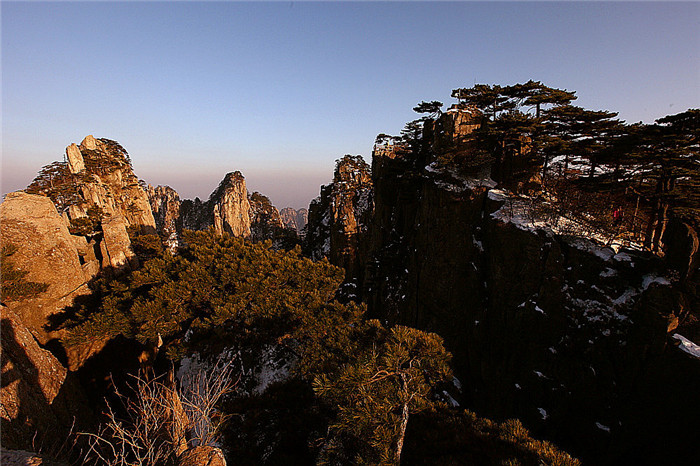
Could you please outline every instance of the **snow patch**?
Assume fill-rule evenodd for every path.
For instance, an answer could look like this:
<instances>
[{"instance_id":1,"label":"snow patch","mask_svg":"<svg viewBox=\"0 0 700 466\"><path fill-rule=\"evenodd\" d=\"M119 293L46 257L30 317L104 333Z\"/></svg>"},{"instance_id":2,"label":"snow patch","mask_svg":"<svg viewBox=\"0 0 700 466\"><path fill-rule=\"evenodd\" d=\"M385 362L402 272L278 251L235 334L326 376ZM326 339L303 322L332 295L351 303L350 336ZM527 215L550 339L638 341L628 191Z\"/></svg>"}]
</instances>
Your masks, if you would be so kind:
<instances>
[{"instance_id":1,"label":"snow patch","mask_svg":"<svg viewBox=\"0 0 700 466\"><path fill-rule=\"evenodd\" d=\"M276 357L276 346L266 346L260 355L259 364L255 371L255 377L258 383L252 390L253 394L258 395L262 394L273 383L282 381L288 378L292 363L286 360L278 361Z\"/></svg>"},{"instance_id":2,"label":"snow patch","mask_svg":"<svg viewBox=\"0 0 700 466\"><path fill-rule=\"evenodd\" d=\"M537 408L543 420L546 420L548 417L548 415L545 409L541 408Z\"/></svg>"},{"instance_id":3,"label":"snow patch","mask_svg":"<svg viewBox=\"0 0 700 466\"><path fill-rule=\"evenodd\" d=\"M595 422L596 427L601 430L606 431L604 432L610 433L610 429L608 426L604 425L599 422Z\"/></svg>"},{"instance_id":4,"label":"snow patch","mask_svg":"<svg viewBox=\"0 0 700 466\"><path fill-rule=\"evenodd\" d=\"M681 335L677 333L673 335L673 338L680 341L679 349L697 358L700 358L700 346L694 343Z\"/></svg>"},{"instance_id":5,"label":"snow patch","mask_svg":"<svg viewBox=\"0 0 700 466\"><path fill-rule=\"evenodd\" d=\"M639 294L639 291L633 288L628 288L624 293L614 300L613 299L613 304L616 305L622 305L628 302L633 298Z\"/></svg>"},{"instance_id":6,"label":"snow patch","mask_svg":"<svg viewBox=\"0 0 700 466\"><path fill-rule=\"evenodd\" d=\"M446 391L441 392L446 399L447 403L448 403L453 407L458 407L461 405Z\"/></svg>"},{"instance_id":7,"label":"snow patch","mask_svg":"<svg viewBox=\"0 0 700 466\"><path fill-rule=\"evenodd\" d=\"M624 252L619 252L613 256L614 261L627 262L632 262L632 257L628 254Z\"/></svg>"},{"instance_id":8,"label":"snow patch","mask_svg":"<svg viewBox=\"0 0 700 466\"><path fill-rule=\"evenodd\" d=\"M495 201L504 201L507 199L507 195L505 191L498 189L490 189L487 195L488 199Z\"/></svg>"},{"instance_id":9,"label":"snow patch","mask_svg":"<svg viewBox=\"0 0 700 466\"><path fill-rule=\"evenodd\" d=\"M669 286L672 283L668 279L664 277L660 277L653 275L647 275L643 277L642 286L643 290L647 290L650 285L654 283L659 283L657 284Z\"/></svg>"}]
</instances>

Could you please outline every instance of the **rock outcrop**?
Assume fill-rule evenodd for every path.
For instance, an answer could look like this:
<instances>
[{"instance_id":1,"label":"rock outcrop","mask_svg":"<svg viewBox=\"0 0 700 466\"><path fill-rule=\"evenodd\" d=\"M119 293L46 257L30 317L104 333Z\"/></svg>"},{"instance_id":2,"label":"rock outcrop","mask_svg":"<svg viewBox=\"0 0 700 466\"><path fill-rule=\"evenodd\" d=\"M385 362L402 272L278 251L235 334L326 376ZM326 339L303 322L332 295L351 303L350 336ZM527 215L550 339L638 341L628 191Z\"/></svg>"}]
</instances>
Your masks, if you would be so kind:
<instances>
[{"instance_id":1,"label":"rock outcrop","mask_svg":"<svg viewBox=\"0 0 700 466\"><path fill-rule=\"evenodd\" d=\"M166 246L173 251L178 247L179 239L179 233L181 232L182 224L180 216L180 209L181 201L177 192L172 188L168 186L160 186L154 187L149 184L146 189L158 232L165 240Z\"/></svg>"},{"instance_id":2,"label":"rock outcrop","mask_svg":"<svg viewBox=\"0 0 700 466\"><path fill-rule=\"evenodd\" d=\"M93 276L98 269L92 261L98 260L101 268L108 271L129 269L137 265L136 258L132 250L128 232L131 227L136 233L151 234L156 233L156 226L147 195L133 171L128 153L115 141L87 136L79 146L72 144L66 148L67 162L56 162L45 167L28 187L25 192L49 196L64 220L74 234L84 237L88 246L77 244L82 262L90 264L86 267Z\"/></svg>"},{"instance_id":3,"label":"rock outcrop","mask_svg":"<svg viewBox=\"0 0 700 466\"><path fill-rule=\"evenodd\" d=\"M58 462L50 460L36 453L22 450L7 450L3 448L0 448L0 462L5 466L68 466L68 463Z\"/></svg>"},{"instance_id":4,"label":"rock outcrop","mask_svg":"<svg viewBox=\"0 0 700 466\"><path fill-rule=\"evenodd\" d=\"M272 239L285 227L283 223L279 212L277 208L273 206L269 198L258 192L254 192L248 196L249 198L250 213L249 216L251 220L251 232L253 240L259 240Z\"/></svg>"},{"instance_id":5,"label":"rock outcrop","mask_svg":"<svg viewBox=\"0 0 700 466\"><path fill-rule=\"evenodd\" d=\"M237 237L250 237L251 232L250 205L244 177L239 171L231 173L227 174L217 189L210 197L210 201L214 201L213 212L214 229L220 234L225 232Z\"/></svg>"},{"instance_id":6,"label":"rock outcrop","mask_svg":"<svg viewBox=\"0 0 700 466\"><path fill-rule=\"evenodd\" d=\"M280 215L282 222L286 228L289 228L295 230L299 236L302 236L308 220L308 210L304 208L297 210L290 207L287 207L280 210Z\"/></svg>"},{"instance_id":7,"label":"rock outcrop","mask_svg":"<svg viewBox=\"0 0 700 466\"><path fill-rule=\"evenodd\" d=\"M520 418L534 433L554 439L563 448L594 463L623 461L651 464L688 461L699 454L692 439L700 409L695 399L700 376L700 359L691 354L694 343L673 336L686 335L691 316L692 284L667 271L668 263L649 253L628 250L614 251L585 238L562 234L537 216L537 201L496 190L483 161L474 160L472 176L459 176L437 158L443 155L429 148L449 146L460 157L469 157L469 148L441 140L451 136L447 130L432 133L426 128L421 152L376 150L373 159L374 213L364 286L370 316L439 333L453 354L456 375L462 380L462 403L493 419ZM682 250L671 255L681 276L691 276L697 248L693 232L679 227L668 233L684 238Z\"/></svg>"},{"instance_id":8,"label":"rock outcrop","mask_svg":"<svg viewBox=\"0 0 700 466\"><path fill-rule=\"evenodd\" d=\"M128 154L124 148L114 141L87 136L79 146L73 144L67 147L66 151L70 172L76 176L77 187L82 199L69 213L77 217L87 216L87 210L94 205L100 208L106 217L122 217L127 227L132 226L138 228L143 233L155 233L155 223L147 195L133 172Z\"/></svg>"},{"instance_id":9,"label":"rock outcrop","mask_svg":"<svg viewBox=\"0 0 700 466\"><path fill-rule=\"evenodd\" d=\"M346 281L357 279L361 276L363 258L366 257L367 236L373 210L373 190L369 165L359 156L346 155L336 162L333 183L322 186L320 196L312 201L309 210L305 241L305 247L313 259L328 258L332 264L342 267L346 270Z\"/></svg>"},{"instance_id":10,"label":"rock outcrop","mask_svg":"<svg viewBox=\"0 0 700 466\"><path fill-rule=\"evenodd\" d=\"M205 203L196 198L194 201L186 200L181 203L180 210L182 228L193 230L203 230L213 226L219 234L226 233L239 237L249 237L251 232L250 205L244 177L239 170L227 174Z\"/></svg>"},{"instance_id":11,"label":"rock outcrop","mask_svg":"<svg viewBox=\"0 0 700 466\"><path fill-rule=\"evenodd\" d=\"M2 344L2 386L0 390L0 398L1 404L0 415L2 423L1 440L4 448L29 450L43 444L47 448L61 447L60 442L66 439L73 423L77 429L85 427L92 419L92 414L86 403L86 398L73 374L67 371L53 354L41 348L31 333L16 314L4 306L0 306L0 329Z\"/></svg>"},{"instance_id":12,"label":"rock outcrop","mask_svg":"<svg viewBox=\"0 0 700 466\"><path fill-rule=\"evenodd\" d=\"M17 246L17 250L12 256L13 262L17 267L26 272L28 281L48 284L48 290L36 296L16 303L3 301L13 309L42 344L57 335L44 329L49 317L72 303L75 297L88 292L86 283L92 276L95 270L96 259L82 264L76 245L81 238L70 235L65 223L48 197L17 192L8 194L0 207L0 230L3 248L9 245ZM89 249L83 238L81 248Z\"/></svg>"}]
</instances>

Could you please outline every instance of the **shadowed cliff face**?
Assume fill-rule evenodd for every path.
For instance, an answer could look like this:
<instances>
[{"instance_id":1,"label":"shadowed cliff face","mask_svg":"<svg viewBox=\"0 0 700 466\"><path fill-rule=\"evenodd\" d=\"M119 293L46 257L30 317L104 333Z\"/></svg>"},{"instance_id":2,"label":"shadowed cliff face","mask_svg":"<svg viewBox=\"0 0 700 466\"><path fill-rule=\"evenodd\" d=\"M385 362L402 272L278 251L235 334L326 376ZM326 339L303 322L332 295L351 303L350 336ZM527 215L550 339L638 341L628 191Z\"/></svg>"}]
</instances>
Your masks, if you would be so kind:
<instances>
[{"instance_id":1,"label":"shadowed cliff face","mask_svg":"<svg viewBox=\"0 0 700 466\"><path fill-rule=\"evenodd\" d=\"M362 269L361 265L366 255L368 229L373 209L372 185L369 165L359 156L346 155L336 162L336 167L332 184L322 186L320 195L310 205L306 230L305 244L309 255L316 260L327 258L333 264L346 269L346 281L356 280L361 277Z\"/></svg>"},{"instance_id":2,"label":"shadowed cliff face","mask_svg":"<svg viewBox=\"0 0 700 466\"><path fill-rule=\"evenodd\" d=\"M4 306L0 306L1 319L0 328L2 344L2 385L0 391L2 430L2 444L4 448L21 449L36 449L43 446L47 451L61 445L55 445L66 438L74 421L76 431L85 428L93 421L91 411L73 373L67 371L50 352L42 349L18 316Z\"/></svg>"},{"instance_id":3,"label":"shadowed cliff face","mask_svg":"<svg viewBox=\"0 0 700 466\"><path fill-rule=\"evenodd\" d=\"M385 321L413 326L440 334L454 356L455 371L462 384L461 403L497 420L518 416L535 434L550 437L573 454L598 464L625 460L657 465L672 457L684 461L698 456L697 443L692 438L699 412L695 388L700 378L700 359L679 350L676 332L696 339L697 290L685 277L668 269L670 263L648 253L605 248L586 238L559 235L532 216L528 208L534 201L495 190L486 170L476 170L473 177L460 177L436 163L434 152L418 154L377 151L373 159L374 213L364 288L370 314ZM693 251L693 233L678 228L678 236L688 239L675 261L687 269L698 263L686 251Z\"/></svg>"}]
</instances>

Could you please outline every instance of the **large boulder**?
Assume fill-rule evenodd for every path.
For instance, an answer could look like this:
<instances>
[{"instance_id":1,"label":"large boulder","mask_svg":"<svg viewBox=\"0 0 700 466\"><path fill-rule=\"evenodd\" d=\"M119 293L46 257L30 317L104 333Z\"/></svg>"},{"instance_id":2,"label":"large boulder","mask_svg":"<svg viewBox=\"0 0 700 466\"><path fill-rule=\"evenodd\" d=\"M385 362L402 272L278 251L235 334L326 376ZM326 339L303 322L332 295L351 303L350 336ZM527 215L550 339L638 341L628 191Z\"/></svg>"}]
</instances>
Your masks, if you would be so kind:
<instances>
[{"instance_id":1,"label":"large boulder","mask_svg":"<svg viewBox=\"0 0 700 466\"><path fill-rule=\"evenodd\" d=\"M1 417L1 440L3 447L14 449L32 449L34 445L44 444L47 448L60 447L62 442L66 440L74 423L77 429L92 423L92 414L84 395L72 373L67 370L51 352L41 348L32 334L16 314L4 306L0 306L0 323L2 378L2 385L0 389Z\"/></svg>"},{"instance_id":2,"label":"large boulder","mask_svg":"<svg viewBox=\"0 0 700 466\"><path fill-rule=\"evenodd\" d=\"M27 272L26 281L48 284L48 289L34 297L25 299L20 302L4 301L21 319L42 344L58 335L44 328L51 315L72 304L75 297L88 292L85 272L81 264L74 239L50 199L44 196L15 192L7 195L0 207L0 236L3 247L13 245L19 249L12 255L12 262L18 268Z\"/></svg>"}]
</instances>

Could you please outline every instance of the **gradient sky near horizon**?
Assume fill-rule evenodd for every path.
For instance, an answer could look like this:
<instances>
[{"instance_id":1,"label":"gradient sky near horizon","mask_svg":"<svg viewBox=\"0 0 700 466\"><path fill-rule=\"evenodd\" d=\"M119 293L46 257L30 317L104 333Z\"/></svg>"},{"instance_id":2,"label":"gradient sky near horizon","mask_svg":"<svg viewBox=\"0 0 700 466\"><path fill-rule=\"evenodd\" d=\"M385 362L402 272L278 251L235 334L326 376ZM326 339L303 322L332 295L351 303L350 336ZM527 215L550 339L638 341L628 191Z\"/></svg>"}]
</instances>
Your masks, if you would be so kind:
<instances>
[{"instance_id":1,"label":"gradient sky near horizon","mask_svg":"<svg viewBox=\"0 0 700 466\"><path fill-rule=\"evenodd\" d=\"M418 116L410 109L421 100L440 100L449 106L451 89L482 83L507 85L532 79L577 92L577 106L615 111L627 122L647 121L700 106L700 3L597 3L352 2L348 3L290 2L269 3L207 2L1 2L2 23L2 194L26 187L41 167L63 157L65 146L90 134L119 141L130 152L136 175L150 183L171 185L184 198L207 198L227 172L240 170L246 177L249 190L266 193L277 207L305 207L331 179L335 160L346 154L360 154L369 162L374 138L379 132L398 134L404 124Z\"/></svg>"}]
</instances>

